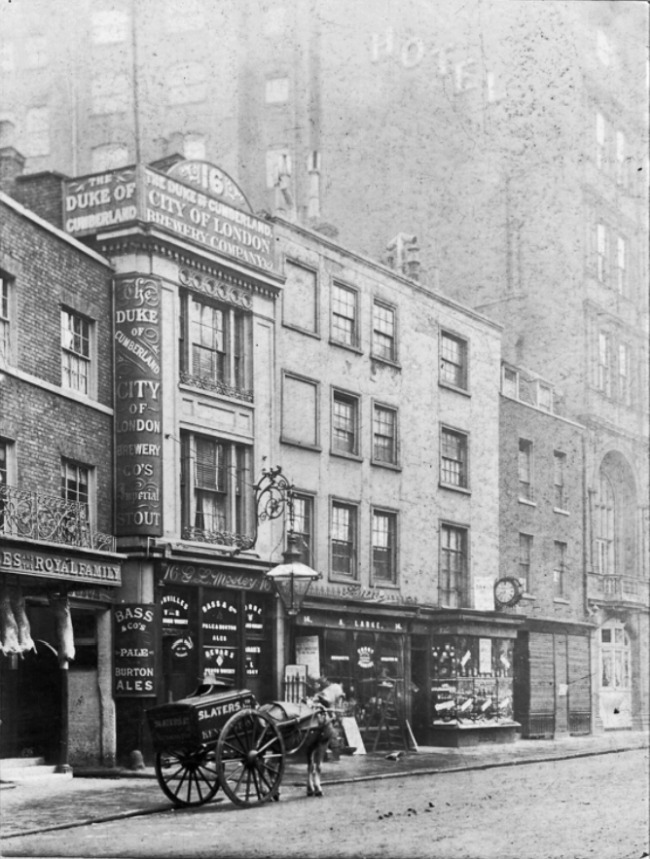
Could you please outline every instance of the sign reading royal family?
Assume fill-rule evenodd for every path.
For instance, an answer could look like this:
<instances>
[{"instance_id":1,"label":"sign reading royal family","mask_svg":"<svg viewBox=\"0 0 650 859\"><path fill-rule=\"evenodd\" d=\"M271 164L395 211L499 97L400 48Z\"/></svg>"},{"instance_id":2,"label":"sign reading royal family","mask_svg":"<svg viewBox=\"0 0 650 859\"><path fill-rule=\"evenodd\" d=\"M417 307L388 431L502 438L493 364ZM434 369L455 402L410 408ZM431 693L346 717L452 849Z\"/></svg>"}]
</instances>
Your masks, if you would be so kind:
<instances>
[{"instance_id":1,"label":"sign reading royal family","mask_svg":"<svg viewBox=\"0 0 650 859\"><path fill-rule=\"evenodd\" d=\"M135 277L115 281L115 316L114 323L116 394L115 402L116 532L117 536L136 535L160 536L162 532L162 382L160 357L161 327L160 311L161 288L155 278Z\"/></svg>"},{"instance_id":2,"label":"sign reading royal family","mask_svg":"<svg viewBox=\"0 0 650 859\"><path fill-rule=\"evenodd\" d=\"M152 223L182 239L250 266L267 271L275 271L273 226L252 213L246 198L234 182L220 169L204 162L184 161L174 164L168 173L162 173L150 167L130 168L68 181L65 186L64 205L64 222L66 231L74 235L85 235L129 221L137 220Z\"/></svg>"}]
</instances>

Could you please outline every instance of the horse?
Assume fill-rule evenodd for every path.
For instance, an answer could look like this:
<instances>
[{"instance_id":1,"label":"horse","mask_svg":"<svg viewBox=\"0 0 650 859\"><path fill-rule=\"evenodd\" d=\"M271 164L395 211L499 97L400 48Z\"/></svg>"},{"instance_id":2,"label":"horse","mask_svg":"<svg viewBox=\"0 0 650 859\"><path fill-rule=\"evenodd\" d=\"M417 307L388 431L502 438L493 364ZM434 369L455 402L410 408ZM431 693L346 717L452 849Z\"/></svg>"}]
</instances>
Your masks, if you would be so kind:
<instances>
[{"instance_id":1,"label":"horse","mask_svg":"<svg viewBox=\"0 0 650 859\"><path fill-rule=\"evenodd\" d=\"M334 747L339 741L339 735L335 725L337 714L345 696L342 686L337 683L331 683L318 693L314 698L315 706L315 718L320 729L315 730L311 736L308 735L305 748L307 756L308 773L307 782L307 797L320 797L324 796L320 779L321 767L330 746Z\"/></svg>"},{"instance_id":2,"label":"horse","mask_svg":"<svg viewBox=\"0 0 650 859\"><path fill-rule=\"evenodd\" d=\"M320 779L321 767L329 747L334 747L339 741L337 722L340 707L345 696L342 686L337 683L330 683L314 696L299 703L278 701L263 705L260 709L275 721L282 735L288 754L294 754L304 749L307 759L307 797L320 797L324 796ZM279 792L272 798L279 799Z\"/></svg>"}]
</instances>

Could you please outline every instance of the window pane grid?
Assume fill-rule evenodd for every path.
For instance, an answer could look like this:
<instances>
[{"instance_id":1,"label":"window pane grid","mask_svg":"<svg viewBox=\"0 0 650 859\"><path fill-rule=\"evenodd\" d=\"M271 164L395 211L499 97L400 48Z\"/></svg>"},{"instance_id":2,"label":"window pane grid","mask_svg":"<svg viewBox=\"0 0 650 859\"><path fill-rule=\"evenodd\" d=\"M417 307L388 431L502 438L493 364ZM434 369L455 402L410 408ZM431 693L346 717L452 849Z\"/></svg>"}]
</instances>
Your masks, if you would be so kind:
<instances>
[{"instance_id":1,"label":"window pane grid","mask_svg":"<svg viewBox=\"0 0 650 859\"><path fill-rule=\"evenodd\" d=\"M293 531L297 538L297 547L301 554L301 561L308 565L312 565L312 545L313 499L308 496L303 496L295 495L293 501Z\"/></svg>"},{"instance_id":2,"label":"window pane grid","mask_svg":"<svg viewBox=\"0 0 650 859\"><path fill-rule=\"evenodd\" d=\"M462 600L462 593L466 572L466 533L464 529L447 526L443 526L441 532L440 590L443 603L451 607L460 607Z\"/></svg>"},{"instance_id":3,"label":"window pane grid","mask_svg":"<svg viewBox=\"0 0 650 859\"><path fill-rule=\"evenodd\" d=\"M373 417L374 421L373 432L373 459L379 462L396 463L396 413L392 410L379 407L375 407Z\"/></svg>"},{"instance_id":4,"label":"window pane grid","mask_svg":"<svg viewBox=\"0 0 650 859\"><path fill-rule=\"evenodd\" d=\"M338 451L355 454L357 452L356 435L356 426L357 422L356 415L357 402L335 395L333 403L333 449Z\"/></svg>"},{"instance_id":5,"label":"window pane grid","mask_svg":"<svg viewBox=\"0 0 650 859\"><path fill-rule=\"evenodd\" d=\"M74 502L80 504L84 509L87 515L89 510L89 472L87 468L64 460L61 464L61 497L68 501Z\"/></svg>"},{"instance_id":6,"label":"window pane grid","mask_svg":"<svg viewBox=\"0 0 650 859\"><path fill-rule=\"evenodd\" d=\"M62 311L61 318L62 370L63 385L69 389L88 394L89 390L90 356L90 326L88 321L68 311Z\"/></svg>"},{"instance_id":7,"label":"window pane grid","mask_svg":"<svg viewBox=\"0 0 650 859\"><path fill-rule=\"evenodd\" d=\"M391 360L395 360L395 315L392 309L379 304L375 304L373 310L373 351L376 356Z\"/></svg>"},{"instance_id":8,"label":"window pane grid","mask_svg":"<svg viewBox=\"0 0 650 859\"><path fill-rule=\"evenodd\" d=\"M372 535L373 577L377 580L381 580L394 583L396 576L395 549L396 519L395 514L373 512Z\"/></svg>"},{"instance_id":9,"label":"window pane grid","mask_svg":"<svg viewBox=\"0 0 650 859\"><path fill-rule=\"evenodd\" d=\"M441 376L442 380L457 387L465 388L467 382L466 375L466 344L458 338L443 334L441 342Z\"/></svg>"},{"instance_id":10,"label":"window pane grid","mask_svg":"<svg viewBox=\"0 0 650 859\"><path fill-rule=\"evenodd\" d=\"M456 486L467 487L467 470L466 466L467 456L467 437L461 434L449 431L443 429L441 444L442 451L441 464L441 482Z\"/></svg>"},{"instance_id":11,"label":"window pane grid","mask_svg":"<svg viewBox=\"0 0 650 859\"><path fill-rule=\"evenodd\" d=\"M333 290L332 307L332 335L334 339L348 345L356 345L356 293L351 290L335 285Z\"/></svg>"},{"instance_id":12,"label":"window pane grid","mask_svg":"<svg viewBox=\"0 0 650 859\"><path fill-rule=\"evenodd\" d=\"M554 593L555 597L564 597L565 593L565 576L566 554L566 544L561 542L556 541L554 545L555 559L553 575L554 587Z\"/></svg>"},{"instance_id":13,"label":"window pane grid","mask_svg":"<svg viewBox=\"0 0 650 859\"><path fill-rule=\"evenodd\" d=\"M332 560L332 568L335 573L354 577L356 571L355 544L355 509L334 503L332 510L332 531L331 538Z\"/></svg>"},{"instance_id":14,"label":"window pane grid","mask_svg":"<svg viewBox=\"0 0 650 859\"><path fill-rule=\"evenodd\" d=\"M532 443L521 438L519 441L518 466L519 488L520 496L528 500L532 500Z\"/></svg>"}]
</instances>

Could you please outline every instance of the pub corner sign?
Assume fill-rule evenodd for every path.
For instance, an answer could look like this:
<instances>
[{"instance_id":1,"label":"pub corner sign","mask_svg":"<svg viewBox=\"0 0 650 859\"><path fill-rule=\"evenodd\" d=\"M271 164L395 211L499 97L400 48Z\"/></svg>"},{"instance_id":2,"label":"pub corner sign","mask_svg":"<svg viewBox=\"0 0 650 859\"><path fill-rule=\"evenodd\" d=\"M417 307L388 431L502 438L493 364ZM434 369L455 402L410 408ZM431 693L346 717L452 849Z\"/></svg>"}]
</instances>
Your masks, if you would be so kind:
<instances>
[{"instance_id":1,"label":"pub corner sign","mask_svg":"<svg viewBox=\"0 0 650 859\"><path fill-rule=\"evenodd\" d=\"M72 235L81 236L137 220L154 224L179 238L242 263L266 271L275 272L273 225L253 214L246 197L233 180L221 168L203 161L177 161L165 174L148 166L132 166L65 182L63 219L65 230Z\"/></svg>"}]
</instances>

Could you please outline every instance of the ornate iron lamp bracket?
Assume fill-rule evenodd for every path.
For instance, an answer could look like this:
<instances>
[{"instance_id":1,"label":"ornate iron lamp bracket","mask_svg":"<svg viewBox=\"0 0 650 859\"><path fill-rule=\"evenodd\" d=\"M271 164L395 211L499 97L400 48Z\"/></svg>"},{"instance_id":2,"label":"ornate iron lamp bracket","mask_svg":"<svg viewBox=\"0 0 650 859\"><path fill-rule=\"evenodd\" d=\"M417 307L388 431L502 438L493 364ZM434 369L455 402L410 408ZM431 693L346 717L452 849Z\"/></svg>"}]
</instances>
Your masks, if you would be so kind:
<instances>
[{"instance_id":1,"label":"ornate iron lamp bracket","mask_svg":"<svg viewBox=\"0 0 650 859\"><path fill-rule=\"evenodd\" d=\"M281 465L270 469L263 469L261 477L255 486L256 514L255 532L253 546L257 540L259 522L276 519L288 512L290 529L288 530L293 531L294 521L294 486L282 473Z\"/></svg>"}]
</instances>

